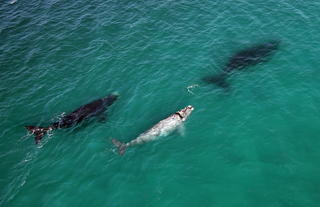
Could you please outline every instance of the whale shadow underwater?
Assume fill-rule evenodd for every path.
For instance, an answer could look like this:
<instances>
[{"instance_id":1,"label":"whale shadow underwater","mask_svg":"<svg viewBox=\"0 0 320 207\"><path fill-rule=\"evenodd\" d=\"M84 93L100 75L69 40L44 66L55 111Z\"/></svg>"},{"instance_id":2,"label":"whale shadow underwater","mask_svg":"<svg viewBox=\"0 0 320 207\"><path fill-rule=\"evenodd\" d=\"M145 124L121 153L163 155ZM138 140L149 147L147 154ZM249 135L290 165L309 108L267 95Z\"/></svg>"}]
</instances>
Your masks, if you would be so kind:
<instances>
[{"instance_id":1,"label":"whale shadow underwater","mask_svg":"<svg viewBox=\"0 0 320 207\"><path fill-rule=\"evenodd\" d=\"M38 144L45 134L50 131L61 128L69 128L74 126L77 125L83 121L93 117L101 116L107 109L110 106L117 100L119 95L117 94L111 94L106 97L99 99L93 101L78 108L72 112L64 116L58 121L53 123L46 127L36 126L25 126L25 127L31 134L35 135L35 140L36 144Z\"/></svg>"},{"instance_id":2,"label":"whale shadow underwater","mask_svg":"<svg viewBox=\"0 0 320 207\"><path fill-rule=\"evenodd\" d=\"M264 62L268 61L275 51L278 50L280 42L279 40L273 40L265 43L257 44L251 47L241 50L231 57L228 61L226 65L221 72L215 75L202 78L203 82L212 83L216 85L225 89L229 89L229 84L227 80L235 71L239 71L258 64Z\"/></svg>"}]
</instances>

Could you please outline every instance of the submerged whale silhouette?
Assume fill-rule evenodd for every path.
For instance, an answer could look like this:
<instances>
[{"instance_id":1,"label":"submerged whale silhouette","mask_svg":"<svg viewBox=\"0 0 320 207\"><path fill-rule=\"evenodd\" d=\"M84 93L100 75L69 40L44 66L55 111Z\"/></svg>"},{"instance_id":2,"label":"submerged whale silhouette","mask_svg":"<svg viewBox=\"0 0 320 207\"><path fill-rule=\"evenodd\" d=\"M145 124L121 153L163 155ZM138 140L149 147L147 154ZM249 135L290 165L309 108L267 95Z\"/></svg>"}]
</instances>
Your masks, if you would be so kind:
<instances>
[{"instance_id":1,"label":"submerged whale silhouette","mask_svg":"<svg viewBox=\"0 0 320 207\"><path fill-rule=\"evenodd\" d=\"M272 55L274 51L278 49L280 42L280 41L273 40L273 41L266 42L261 44L255 45L249 48L240 51L230 58L222 72L216 75L204 77L202 80L209 83L213 83L219 86L224 88L228 88L229 86L228 82L226 81L229 76L236 70L241 70L249 66L252 66L268 60L268 57Z\"/></svg>"},{"instance_id":2,"label":"submerged whale silhouette","mask_svg":"<svg viewBox=\"0 0 320 207\"><path fill-rule=\"evenodd\" d=\"M58 121L53 123L47 127L33 126L25 126L26 129L31 133L35 135L35 141L37 145L39 142L45 134L49 131L60 128L68 128L80 123L80 122L91 117L100 115L105 111L106 111L108 106L112 106L113 102L117 100L118 96L117 94L112 94L108 96L107 97L96 100L89 103L80 107L72 112L64 116Z\"/></svg>"}]
</instances>

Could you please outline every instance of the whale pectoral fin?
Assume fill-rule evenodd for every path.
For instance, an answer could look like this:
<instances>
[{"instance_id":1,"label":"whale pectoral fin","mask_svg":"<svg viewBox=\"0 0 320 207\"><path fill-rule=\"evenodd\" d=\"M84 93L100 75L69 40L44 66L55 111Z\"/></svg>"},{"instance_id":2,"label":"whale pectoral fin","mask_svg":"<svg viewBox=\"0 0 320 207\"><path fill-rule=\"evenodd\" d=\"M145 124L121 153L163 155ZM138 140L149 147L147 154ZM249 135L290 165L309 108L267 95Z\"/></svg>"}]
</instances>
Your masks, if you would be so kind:
<instances>
[{"instance_id":1,"label":"whale pectoral fin","mask_svg":"<svg viewBox=\"0 0 320 207\"><path fill-rule=\"evenodd\" d=\"M185 136L185 129L184 125L179 126L177 129L178 134L179 132L179 135L184 136Z\"/></svg>"},{"instance_id":2,"label":"whale pectoral fin","mask_svg":"<svg viewBox=\"0 0 320 207\"><path fill-rule=\"evenodd\" d=\"M102 114L98 116L98 121L101 123L105 123L107 120L106 116L103 114Z\"/></svg>"},{"instance_id":3,"label":"whale pectoral fin","mask_svg":"<svg viewBox=\"0 0 320 207\"><path fill-rule=\"evenodd\" d=\"M228 75L229 77L228 73L221 73L213 76L209 76L202 78L203 81L208 83L212 83L220 87L225 89L229 88L229 83L227 81Z\"/></svg>"}]
</instances>

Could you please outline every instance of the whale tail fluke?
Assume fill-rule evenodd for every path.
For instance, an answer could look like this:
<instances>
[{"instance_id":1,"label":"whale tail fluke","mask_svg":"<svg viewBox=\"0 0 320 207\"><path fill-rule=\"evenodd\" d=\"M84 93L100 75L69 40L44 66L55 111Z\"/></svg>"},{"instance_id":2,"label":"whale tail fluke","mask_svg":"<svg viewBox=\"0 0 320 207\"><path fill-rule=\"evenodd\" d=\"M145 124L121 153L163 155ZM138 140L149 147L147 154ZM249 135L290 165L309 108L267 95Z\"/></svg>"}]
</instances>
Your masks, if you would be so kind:
<instances>
[{"instance_id":1,"label":"whale tail fluke","mask_svg":"<svg viewBox=\"0 0 320 207\"><path fill-rule=\"evenodd\" d=\"M220 73L220 74L212 76L209 76L202 78L203 81L208 83L212 83L218 86L226 89L229 88L229 83L227 81L227 74L225 73Z\"/></svg>"},{"instance_id":2,"label":"whale tail fluke","mask_svg":"<svg viewBox=\"0 0 320 207\"><path fill-rule=\"evenodd\" d=\"M47 132L51 130L51 128L50 127L46 127L30 126L25 126L25 127L30 133L35 135L35 141L37 145L43 137Z\"/></svg>"},{"instance_id":3,"label":"whale tail fluke","mask_svg":"<svg viewBox=\"0 0 320 207\"><path fill-rule=\"evenodd\" d=\"M123 155L125 152L127 148L127 145L126 144L119 141L115 139L112 139L112 143L118 148L118 151L119 155Z\"/></svg>"}]
</instances>

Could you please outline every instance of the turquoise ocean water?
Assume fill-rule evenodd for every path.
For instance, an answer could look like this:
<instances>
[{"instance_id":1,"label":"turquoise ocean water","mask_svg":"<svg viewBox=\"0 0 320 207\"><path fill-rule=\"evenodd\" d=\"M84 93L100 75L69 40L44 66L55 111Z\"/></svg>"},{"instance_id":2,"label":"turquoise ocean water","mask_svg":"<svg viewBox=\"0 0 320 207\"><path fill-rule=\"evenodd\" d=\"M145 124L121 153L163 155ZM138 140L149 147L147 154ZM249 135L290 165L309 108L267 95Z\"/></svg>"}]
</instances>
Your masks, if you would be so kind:
<instances>
[{"instance_id":1,"label":"turquoise ocean water","mask_svg":"<svg viewBox=\"0 0 320 207\"><path fill-rule=\"evenodd\" d=\"M163 0L130 1L76 0L67 1L51 0L9 0L0 2L0 206L8 207L43 206L153 206L210 206L229 207L233 206L262 207L318 207L320 202L320 142L319 138L320 110L320 46L320 3L312 1L270 0L209 1ZM107 111L107 121L102 123L94 119L70 129L57 130L44 138L41 145L36 146L33 137L27 134L23 126L32 124L46 126L59 117L95 99L108 95L115 91L120 94L120 99ZM269 40L281 40L280 46L269 61L252 67L230 77L231 91L225 92L212 85L203 84L200 80L203 76L215 74L222 69L230 56L241 49ZM110 140L114 137L122 141L130 141L162 119L189 104L194 106L195 110L186 123L183 136L176 132L159 140L129 149L122 158L118 155ZM194 94L188 93L186 88L193 84L200 84L192 90Z\"/></svg>"}]
</instances>

